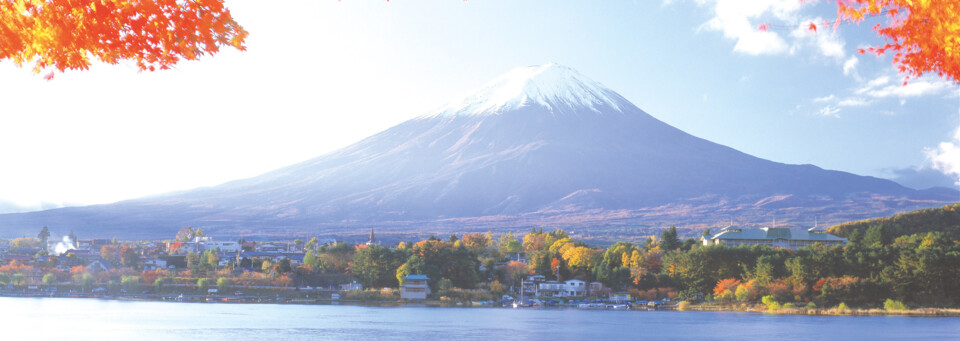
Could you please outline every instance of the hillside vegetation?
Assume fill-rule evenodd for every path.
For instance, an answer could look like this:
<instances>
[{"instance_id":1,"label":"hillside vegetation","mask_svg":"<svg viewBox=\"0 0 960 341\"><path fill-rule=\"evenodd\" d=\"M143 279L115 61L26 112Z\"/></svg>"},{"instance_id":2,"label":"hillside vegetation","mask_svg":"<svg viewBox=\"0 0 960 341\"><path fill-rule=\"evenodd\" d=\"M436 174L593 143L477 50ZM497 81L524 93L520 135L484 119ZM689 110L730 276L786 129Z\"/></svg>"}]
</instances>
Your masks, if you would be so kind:
<instances>
[{"instance_id":1,"label":"hillside vegetation","mask_svg":"<svg viewBox=\"0 0 960 341\"><path fill-rule=\"evenodd\" d=\"M849 222L830 227L829 232L839 236L853 239L857 237L866 235L868 230L874 226L879 226L891 240L901 236L931 232L941 232L948 238L952 240L960 240L960 202L938 208L923 209L887 217Z\"/></svg>"}]
</instances>

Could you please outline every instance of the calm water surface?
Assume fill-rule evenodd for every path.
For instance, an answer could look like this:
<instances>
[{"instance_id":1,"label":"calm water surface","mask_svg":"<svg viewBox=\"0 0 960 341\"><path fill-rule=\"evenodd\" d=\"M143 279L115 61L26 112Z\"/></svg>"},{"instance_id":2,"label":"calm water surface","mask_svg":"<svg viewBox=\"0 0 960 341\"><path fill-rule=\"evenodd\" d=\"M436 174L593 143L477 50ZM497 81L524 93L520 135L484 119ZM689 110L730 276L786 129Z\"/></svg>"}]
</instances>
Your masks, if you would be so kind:
<instances>
[{"instance_id":1,"label":"calm water surface","mask_svg":"<svg viewBox=\"0 0 960 341\"><path fill-rule=\"evenodd\" d=\"M220 304L115 301L88 299L50 298L0 298L0 322L5 340L57 339L62 340L325 340L431 340L442 339L465 340L614 340L647 339L757 340L761 339L792 340L927 339L960 340L960 318L868 317L833 317L776 315L730 312L669 312L550 310L490 308L379 307L316 305Z\"/></svg>"}]
</instances>

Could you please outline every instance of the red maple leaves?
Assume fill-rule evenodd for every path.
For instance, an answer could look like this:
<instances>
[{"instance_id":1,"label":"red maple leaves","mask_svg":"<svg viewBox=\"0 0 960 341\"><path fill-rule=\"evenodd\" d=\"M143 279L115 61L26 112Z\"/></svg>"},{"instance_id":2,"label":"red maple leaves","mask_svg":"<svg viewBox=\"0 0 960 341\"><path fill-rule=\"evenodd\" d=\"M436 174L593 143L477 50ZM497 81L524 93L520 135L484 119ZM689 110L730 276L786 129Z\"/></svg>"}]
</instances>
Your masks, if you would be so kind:
<instances>
[{"instance_id":1,"label":"red maple leaves","mask_svg":"<svg viewBox=\"0 0 960 341\"><path fill-rule=\"evenodd\" d=\"M168 69L182 59L194 60L205 54L216 54L221 46L230 46L245 51L244 41L248 34L233 18L221 0L86 0L54 1L0 0L0 59L11 59L19 65L32 62L36 73L51 67L62 72L68 69L88 69L93 58L113 64L121 60L133 60L141 70ZM48 74L44 79L50 80L53 74Z\"/></svg>"}]
</instances>

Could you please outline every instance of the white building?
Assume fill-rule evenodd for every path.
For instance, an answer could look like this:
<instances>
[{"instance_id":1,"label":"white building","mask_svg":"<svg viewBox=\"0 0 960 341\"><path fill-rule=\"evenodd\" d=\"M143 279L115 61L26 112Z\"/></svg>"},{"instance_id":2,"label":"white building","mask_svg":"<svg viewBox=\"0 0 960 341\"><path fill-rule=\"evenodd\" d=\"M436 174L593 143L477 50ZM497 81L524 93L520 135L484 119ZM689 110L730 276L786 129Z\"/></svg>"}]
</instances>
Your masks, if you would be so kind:
<instances>
[{"instance_id":1,"label":"white building","mask_svg":"<svg viewBox=\"0 0 960 341\"><path fill-rule=\"evenodd\" d=\"M429 278L425 275L414 274L416 275L407 275L404 279L404 283L401 287L401 291L400 295L401 299L408 299L421 300L425 299L431 292L428 283Z\"/></svg>"},{"instance_id":2,"label":"white building","mask_svg":"<svg viewBox=\"0 0 960 341\"><path fill-rule=\"evenodd\" d=\"M587 286L585 281L574 279L573 279L562 282L554 281L547 281L539 283L538 288L538 295L543 296L566 297L572 297L587 296Z\"/></svg>"},{"instance_id":3,"label":"white building","mask_svg":"<svg viewBox=\"0 0 960 341\"><path fill-rule=\"evenodd\" d=\"M202 252L208 250L218 249L222 252L240 252L241 246L237 241L216 241L211 237L195 237L193 241L191 242L184 243L184 246L191 247L196 252Z\"/></svg>"},{"instance_id":4,"label":"white building","mask_svg":"<svg viewBox=\"0 0 960 341\"><path fill-rule=\"evenodd\" d=\"M712 235L706 235L702 237L703 245L726 245L731 247L742 246L764 245L776 248L787 248L796 250L802 247L819 243L827 246L846 245L846 239L828 233L815 227L803 232L792 231L788 228L768 227L757 229L745 229L733 226L729 226L722 229L719 233Z\"/></svg>"}]
</instances>

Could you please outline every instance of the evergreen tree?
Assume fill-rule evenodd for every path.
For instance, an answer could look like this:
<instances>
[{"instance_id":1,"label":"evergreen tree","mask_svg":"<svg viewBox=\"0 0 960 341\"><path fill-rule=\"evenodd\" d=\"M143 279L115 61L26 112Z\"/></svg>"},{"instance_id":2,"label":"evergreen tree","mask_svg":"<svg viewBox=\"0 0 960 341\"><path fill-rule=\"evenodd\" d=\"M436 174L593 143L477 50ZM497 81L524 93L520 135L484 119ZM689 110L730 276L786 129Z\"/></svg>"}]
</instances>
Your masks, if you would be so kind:
<instances>
[{"instance_id":1,"label":"evergreen tree","mask_svg":"<svg viewBox=\"0 0 960 341\"><path fill-rule=\"evenodd\" d=\"M671 226L670 228L662 232L660 238L660 248L666 251L670 251L675 250L681 247L681 243L678 237L677 231L675 226Z\"/></svg>"},{"instance_id":2,"label":"evergreen tree","mask_svg":"<svg viewBox=\"0 0 960 341\"><path fill-rule=\"evenodd\" d=\"M40 245L42 249L46 249L47 245L48 237L49 239L50 234L49 230L47 226L44 226L41 230L38 235L38 237L40 240Z\"/></svg>"},{"instance_id":3,"label":"evergreen tree","mask_svg":"<svg viewBox=\"0 0 960 341\"><path fill-rule=\"evenodd\" d=\"M882 224L877 224L869 227L863 239L863 244L866 246L884 246L890 244L890 239L889 235L886 230Z\"/></svg>"}]
</instances>

